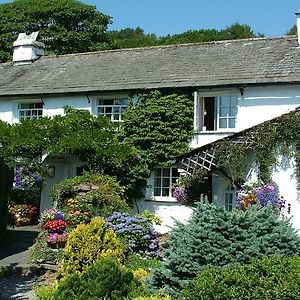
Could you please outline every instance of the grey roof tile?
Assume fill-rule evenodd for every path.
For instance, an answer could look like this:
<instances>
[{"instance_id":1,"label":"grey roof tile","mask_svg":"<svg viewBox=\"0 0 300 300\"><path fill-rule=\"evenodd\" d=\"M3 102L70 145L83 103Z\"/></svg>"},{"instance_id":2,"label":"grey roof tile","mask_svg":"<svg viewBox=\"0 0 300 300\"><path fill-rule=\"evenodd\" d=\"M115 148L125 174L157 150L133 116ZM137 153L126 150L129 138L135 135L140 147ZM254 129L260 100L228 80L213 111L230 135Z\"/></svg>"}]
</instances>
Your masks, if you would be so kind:
<instances>
[{"instance_id":1,"label":"grey roof tile","mask_svg":"<svg viewBox=\"0 0 300 300\"><path fill-rule=\"evenodd\" d=\"M291 82L300 83L300 49L294 37L285 37L281 38L269 38L213 42L209 43L166 46L106 51L48 57L43 57L29 65L14 65L10 63L0 64L0 96L49 94L58 93L88 93L105 91L136 90L160 88L208 87L227 86L250 84L264 84L287 83Z\"/></svg>"}]
</instances>

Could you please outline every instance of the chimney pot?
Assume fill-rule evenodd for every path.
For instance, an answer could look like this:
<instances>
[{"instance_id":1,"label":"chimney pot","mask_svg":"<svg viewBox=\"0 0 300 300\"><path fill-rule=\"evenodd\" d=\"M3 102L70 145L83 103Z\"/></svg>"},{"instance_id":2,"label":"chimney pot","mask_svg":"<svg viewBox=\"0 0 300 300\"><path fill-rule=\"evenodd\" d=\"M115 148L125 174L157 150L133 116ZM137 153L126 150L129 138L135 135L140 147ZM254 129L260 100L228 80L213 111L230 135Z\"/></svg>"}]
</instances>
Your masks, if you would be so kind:
<instances>
[{"instance_id":1,"label":"chimney pot","mask_svg":"<svg viewBox=\"0 0 300 300\"><path fill-rule=\"evenodd\" d=\"M29 64L36 60L41 56L44 55L44 50L45 46L43 43L36 41L39 32L38 31L32 33L28 35L25 33L21 33L19 34L17 39L13 44L13 60L14 64Z\"/></svg>"}]
</instances>

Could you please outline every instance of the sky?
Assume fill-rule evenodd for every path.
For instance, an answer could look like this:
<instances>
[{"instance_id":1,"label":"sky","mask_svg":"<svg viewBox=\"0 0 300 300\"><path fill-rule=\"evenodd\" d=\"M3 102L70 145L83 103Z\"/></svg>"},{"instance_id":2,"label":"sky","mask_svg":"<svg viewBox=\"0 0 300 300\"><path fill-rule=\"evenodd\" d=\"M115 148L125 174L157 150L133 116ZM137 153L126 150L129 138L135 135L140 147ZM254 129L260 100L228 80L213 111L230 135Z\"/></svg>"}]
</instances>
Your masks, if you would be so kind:
<instances>
[{"instance_id":1,"label":"sky","mask_svg":"<svg viewBox=\"0 0 300 300\"><path fill-rule=\"evenodd\" d=\"M154 33L158 36L180 33L188 30L205 29L223 29L236 22L250 25L255 33L262 33L269 37L284 35L292 26L296 22L295 12L300 10L300 1L294 0L188 0L83 0L82 2L89 4L96 5L97 9L102 12L111 16L113 23L109 26L108 30L120 30L128 27L132 28L141 27L147 33ZM0 0L0 4L11 1L5 0Z\"/></svg>"}]
</instances>

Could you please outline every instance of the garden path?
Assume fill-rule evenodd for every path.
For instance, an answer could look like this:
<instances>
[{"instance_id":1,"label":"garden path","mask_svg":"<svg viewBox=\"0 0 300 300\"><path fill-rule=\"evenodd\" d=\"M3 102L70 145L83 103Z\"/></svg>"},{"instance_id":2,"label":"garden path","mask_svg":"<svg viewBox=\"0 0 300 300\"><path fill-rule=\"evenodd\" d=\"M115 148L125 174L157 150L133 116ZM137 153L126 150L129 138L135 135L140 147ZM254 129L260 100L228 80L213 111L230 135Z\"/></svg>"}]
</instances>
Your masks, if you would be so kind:
<instances>
[{"instance_id":1,"label":"garden path","mask_svg":"<svg viewBox=\"0 0 300 300\"><path fill-rule=\"evenodd\" d=\"M37 280L34 278L29 278L28 275L32 275L31 271L31 267L29 263L29 256L30 248L33 244L34 240L38 234L39 230L38 226L28 226L24 227L8 228L8 241L5 245L1 245L0 252L0 268L4 268L12 272L14 276L8 277L0 277L0 299L3 300L13 299L26 300L31 300L35 299L32 291L32 287Z\"/></svg>"}]
</instances>

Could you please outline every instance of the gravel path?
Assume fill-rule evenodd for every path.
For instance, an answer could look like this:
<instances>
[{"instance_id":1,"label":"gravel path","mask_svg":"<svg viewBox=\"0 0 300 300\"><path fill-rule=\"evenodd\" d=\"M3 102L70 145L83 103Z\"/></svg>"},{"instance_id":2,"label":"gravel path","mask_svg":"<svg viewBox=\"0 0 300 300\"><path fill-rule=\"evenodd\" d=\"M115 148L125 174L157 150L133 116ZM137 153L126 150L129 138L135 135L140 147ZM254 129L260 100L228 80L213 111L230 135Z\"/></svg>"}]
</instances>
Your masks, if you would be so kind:
<instances>
[{"instance_id":1,"label":"gravel path","mask_svg":"<svg viewBox=\"0 0 300 300\"><path fill-rule=\"evenodd\" d=\"M36 299L32 290L33 285L36 283L36 279L34 278L18 277L9 277L7 278L0 278L0 299L3 300L10 300L14 299L19 300L34 300Z\"/></svg>"}]
</instances>

